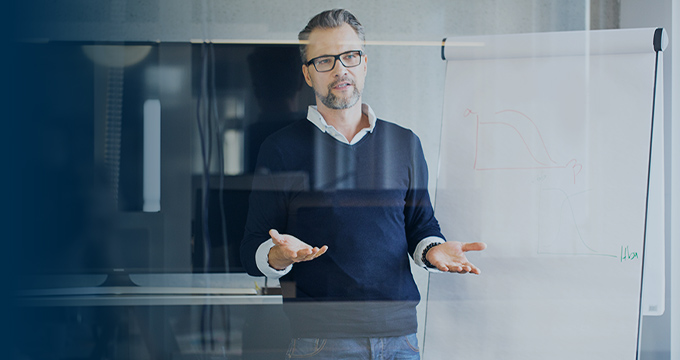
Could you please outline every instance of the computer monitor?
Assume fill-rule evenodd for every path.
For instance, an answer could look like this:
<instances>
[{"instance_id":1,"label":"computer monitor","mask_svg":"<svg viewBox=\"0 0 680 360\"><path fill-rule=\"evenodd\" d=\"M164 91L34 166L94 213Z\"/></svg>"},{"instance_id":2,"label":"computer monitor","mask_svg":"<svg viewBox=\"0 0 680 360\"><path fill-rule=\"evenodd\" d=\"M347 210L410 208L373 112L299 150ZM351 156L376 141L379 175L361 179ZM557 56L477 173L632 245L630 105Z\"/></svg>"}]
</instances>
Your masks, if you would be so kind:
<instances>
[{"instance_id":1,"label":"computer monitor","mask_svg":"<svg viewBox=\"0 0 680 360\"><path fill-rule=\"evenodd\" d=\"M243 272L238 255L247 206L248 184L253 173L259 145L269 134L305 116L307 105L314 103L314 94L303 82L297 45L154 43L120 44L116 43L49 42L17 44L15 54L18 66L11 85L16 100L19 146L16 152L22 157L21 176L21 239L15 247L20 271L26 274L109 274L111 284L126 284L128 274L216 272ZM201 142L196 118L199 99L210 100L216 110L217 129L234 131L242 136L237 156L242 162L233 176L227 176L221 191L215 157L207 169L202 167L201 148L208 146ZM160 134L161 197L158 211L144 212L144 103L155 98L160 108ZM206 209L202 204L204 170L209 180ZM207 208L209 231L200 225ZM211 246L210 257L205 257L207 243ZM204 74L211 80L205 87Z\"/></svg>"},{"instance_id":2,"label":"computer monitor","mask_svg":"<svg viewBox=\"0 0 680 360\"><path fill-rule=\"evenodd\" d=\"M238 251L247 212L249 188L260 144L271 133L305 116L307 105L314 103L314 93L304 84L297 45L157 43L92 43L68 41L17 44L15 54L18 66L11 87L17 101L20 148L16 152L22 156L20 213L22 238L15 251L23 274L108 274L110 285L130 284L128 274L218 272L242 272ZM207 168L202 167L201 148L217 151L234 151L233 143L220 149L202 142L197 122L198 106L209 100L215 115L215 136L223 136L219 131L233 131L243 136L234 156L242 161L233 175L225 176L222 187L215 156ZM153 98L160 112L160 210L144 212L144 103ZM207 210L207 225L204 229L201 220ZM207 187L207 208L202 192Z\"/></svg>"}]
</instances>

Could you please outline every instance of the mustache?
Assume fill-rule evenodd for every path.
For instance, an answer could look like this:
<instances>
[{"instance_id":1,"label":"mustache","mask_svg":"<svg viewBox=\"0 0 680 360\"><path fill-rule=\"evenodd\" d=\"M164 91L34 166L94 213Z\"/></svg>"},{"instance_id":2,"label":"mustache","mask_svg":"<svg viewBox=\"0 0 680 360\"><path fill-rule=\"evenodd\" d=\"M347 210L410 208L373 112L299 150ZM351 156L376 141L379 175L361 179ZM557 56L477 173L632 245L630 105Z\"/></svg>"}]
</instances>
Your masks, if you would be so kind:
<instances>
[{"instance_id":1,"label":"mustache","mask_svg":"<svg viewBox=\"0 0 680 360\"><path fill-rule=\"evenodd\" d=\"M333 82L328 85L329 90L341 83L343 82L347 82L351 85L356 87L354 80L348 77L343 77Z\"/></svg>"}]
</instances>

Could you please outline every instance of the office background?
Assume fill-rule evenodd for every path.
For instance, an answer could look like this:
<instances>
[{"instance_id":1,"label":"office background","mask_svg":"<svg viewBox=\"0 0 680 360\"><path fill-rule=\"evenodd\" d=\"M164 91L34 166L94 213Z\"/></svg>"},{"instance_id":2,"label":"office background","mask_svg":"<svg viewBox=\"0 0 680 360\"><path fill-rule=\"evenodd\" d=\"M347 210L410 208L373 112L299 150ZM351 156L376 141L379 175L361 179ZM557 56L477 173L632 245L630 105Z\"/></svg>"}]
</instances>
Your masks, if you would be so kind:
<instances>
[{"instance_id":1,"label":"office background","mask_svg":"<svg viewBox=\"0 0 680 360\"><path fill-rule=\"evenodd\" d=\"M665 27L674 43L671 15L680 4L672 0L534 1L406 1L184 1L179 0L103 1L72 0L68 1L45 1L37 0L11 3L9 28L10 38L23 44L65 43L147 45L156 43L151 53L167 71L159 82L158 92L170 122L177 124L167 136L176 137L176 146L167 150L171 159L162 166L163 185L161 195L162 212L133 215L124 221L158 223L163 235L162 251L154 251L157 264L184 262L189 269L191 258L182 256L185 251L181 241L171 241L172 237L184 239L191 236L191 220L194 198L193 175L201 174L200 138L192 121L182 121L195 118L195 102L199 88L190 73L182 73L180 65L188 62L196 65L195 55L204 41L220 44L249 43L294 43L298 32L311 16L325 9L337 7L349 8L360 20L367 30L369 71L364 100L374 108L378 116L412 129L420 136L430 168L430 190L435 193L444 83L445 64L440 57L440 40L446 36L648 27ZM666 215L666 311L663 316L644 318L642 342L643 359L666 359L670 355L672 302L671 293L671 235L671 228L679 217L670 215L672 203L668 200ZM673 45L665 51L666 192L671 195L671 164L678 161L671 156L671 132L673 96L671 74ZM218 102L223 109L232 109L244 99L238 94L229 94ZM224 162L226 169L234 173L245 172L247 163L237 164ZM415 270L416 279L421 289L427 289L427 273ZM22 167L20 155L13 153L15 166ZM231 117L245 119L253 114L239 114L237 110ZM298 99L295 110L304 110L304 99ZM220 167L216 160L208 166L212 171ZM234 122L230 127L237 130L243 123ZM12 115L19 119L22 112L16 109ZM9 265L22 260L10 258ZM194 103L184 104L184 99L192 99ZM233 133L237 142L241 141L237 132ZM187 166L193 173L183 173Z\"/></svg>"}]
</instances>

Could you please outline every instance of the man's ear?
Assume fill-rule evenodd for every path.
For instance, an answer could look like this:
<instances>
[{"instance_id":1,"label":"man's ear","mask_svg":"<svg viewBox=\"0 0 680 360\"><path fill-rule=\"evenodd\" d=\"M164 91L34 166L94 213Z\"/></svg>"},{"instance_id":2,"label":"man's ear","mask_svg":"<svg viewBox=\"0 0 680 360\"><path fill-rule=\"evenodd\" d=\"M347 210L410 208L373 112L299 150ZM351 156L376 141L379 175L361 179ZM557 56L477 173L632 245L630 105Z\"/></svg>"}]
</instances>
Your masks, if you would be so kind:
<instances>
[{"instance_id":1,"label":"man's ear","mask_svg":"<svg viewBox=\"0 0 680 360\"><path fill-rule=\"evenodd\" d=\"M309 67L303 63L302 68L303 75L308 86L312 87L312 83L311 78L309 72Z\"/></svg>"}]
</instances>

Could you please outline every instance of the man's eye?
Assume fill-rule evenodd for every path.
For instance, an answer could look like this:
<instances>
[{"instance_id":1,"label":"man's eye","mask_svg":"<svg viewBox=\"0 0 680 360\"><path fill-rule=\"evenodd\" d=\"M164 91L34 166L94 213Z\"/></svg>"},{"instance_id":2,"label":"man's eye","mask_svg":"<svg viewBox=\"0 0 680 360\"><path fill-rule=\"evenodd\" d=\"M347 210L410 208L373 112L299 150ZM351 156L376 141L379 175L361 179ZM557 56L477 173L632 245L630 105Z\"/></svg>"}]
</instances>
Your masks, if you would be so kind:
<instances>
[{"instance_id":1,"label":"man's eye","mask_svg":"<svg viewBox=\"0 0 680 360\"><path fill-rule=\"evenodd\" d=\"M322 65L327 64L331 61L327 58L323 58L325 59L318 59L316 63L318 65Z\"/></svg>"}]
</instances>

